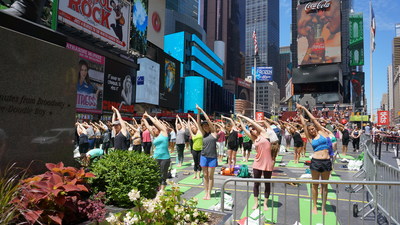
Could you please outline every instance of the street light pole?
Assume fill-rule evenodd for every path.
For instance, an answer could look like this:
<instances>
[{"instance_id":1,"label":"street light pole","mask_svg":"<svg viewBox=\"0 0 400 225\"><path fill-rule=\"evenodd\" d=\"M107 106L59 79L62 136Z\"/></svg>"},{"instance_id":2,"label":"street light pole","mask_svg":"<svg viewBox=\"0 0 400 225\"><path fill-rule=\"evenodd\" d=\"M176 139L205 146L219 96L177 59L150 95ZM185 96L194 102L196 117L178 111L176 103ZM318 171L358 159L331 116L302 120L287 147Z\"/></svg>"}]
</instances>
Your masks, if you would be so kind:
<instances>
[{"instance_id":1,"label":"street light pole","mask_svg":"<svg viewBox=\"0 0 400 225\"><path fill-rule=\"evenodd\" d=\"M254 54L254 70L253 74L254 92L253 105L254 115L253 115L254 117L252 118L256 119L256 97L257 99L256 95L257 97L256 92L257 94L256 87L256 54Z\"/></svg>"}]
</instances>

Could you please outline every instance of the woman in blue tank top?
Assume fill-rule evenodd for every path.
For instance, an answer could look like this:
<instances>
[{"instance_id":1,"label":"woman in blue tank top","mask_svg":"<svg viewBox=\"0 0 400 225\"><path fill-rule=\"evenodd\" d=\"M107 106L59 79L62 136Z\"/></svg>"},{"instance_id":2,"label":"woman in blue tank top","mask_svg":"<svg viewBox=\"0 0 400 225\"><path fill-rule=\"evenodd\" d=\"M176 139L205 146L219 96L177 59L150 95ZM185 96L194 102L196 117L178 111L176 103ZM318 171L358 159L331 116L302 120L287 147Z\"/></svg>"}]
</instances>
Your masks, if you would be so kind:
<instances>
[{"instance_id":1,"label":"woman in blue tank top","mask_svg":"<svg viewBox=\"0 0 400 225\"><path fill-rule=\"evenodd\" d=\"M168 170L171 162L170 159L170 155L168 149L169 144L168 137L167 127L158 120L149 115L148 115L146 111L143 115L142 122L146 126L150 133L154 137L153 142L155 148L153 158L156 159L160 167L162 177L161 182L160 190L163 190L167 184L166 181L168 177ZM147 117L151 120L154 126L150 126L147 121Z\"/></svg>"},{"instance_id":2,"label":"woman in blue tank top","mask_svg":"<svg viewBox=\"0 0 400 225\"><path fill-rule=\"evenodd\" d=\"M308 139L312 146L314 151L310 166L311 174L313 180L329 180L330 174L331 169L332 171L332 163L330 159L329 150L329 143L327 139L329 135L324 129L315 117L303 106L296 104L296 107L300 112L305 112L313 123L307 124L306 123L302 113L300 115L301 122L304 128L305 133ZM312 190L313 208L312 210L313 214L317 214L318 184L313 184ZM326 208L325 210L327 196L328 192L327 185L323 183L322 188L322 211L325 216L326 214Z\"/></svg>"}]
</instances>

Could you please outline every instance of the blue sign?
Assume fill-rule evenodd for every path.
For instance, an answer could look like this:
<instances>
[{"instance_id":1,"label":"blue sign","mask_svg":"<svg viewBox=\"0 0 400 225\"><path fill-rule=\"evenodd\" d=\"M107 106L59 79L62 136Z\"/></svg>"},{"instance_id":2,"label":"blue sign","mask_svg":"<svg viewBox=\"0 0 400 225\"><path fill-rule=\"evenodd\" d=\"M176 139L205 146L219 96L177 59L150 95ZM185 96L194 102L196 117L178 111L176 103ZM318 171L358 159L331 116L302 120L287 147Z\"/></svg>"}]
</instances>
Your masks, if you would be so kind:
<instances>
[{"instance_id":1,"label":"blue sign","mask_svg":"<svg viewBox=\"0 0 400 225\"><path fill-rule=\"evenodd\" d=\"M137 85L144 85L144 76L138 76L137 79Z\"/></svg>"},{"instance_id":2,"label":"blue sign","mask_svg":"<svg viewBox=\"0 0 400 225\"><path fill-rule=\"evenodd\" d=\"M271 67L256 67L257 69L256 76L256 80L259 81L272 81L273 72L273 68ZM254 76L254 67L252 67L252 73Z\"/></svg>"}]
</instances>

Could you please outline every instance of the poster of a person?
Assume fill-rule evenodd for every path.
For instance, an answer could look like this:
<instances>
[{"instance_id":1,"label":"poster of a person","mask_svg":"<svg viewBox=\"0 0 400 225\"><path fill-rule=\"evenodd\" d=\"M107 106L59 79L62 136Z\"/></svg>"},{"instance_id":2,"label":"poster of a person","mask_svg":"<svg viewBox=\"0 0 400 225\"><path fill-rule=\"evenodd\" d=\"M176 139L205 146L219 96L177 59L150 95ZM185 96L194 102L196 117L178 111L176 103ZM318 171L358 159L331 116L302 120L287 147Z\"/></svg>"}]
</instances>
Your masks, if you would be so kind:
<instances>
[{"instance_id":1,"label":"poster of a person","mask_svg":"<svg viewBox=\"0 0 400 225\"><path fill-rule=\"evenodd\" d=\"M121 94L122 101L119 107L120 110L122 106L123 105L131 105L132 103L133 88L131 76L130 75L126 75L128 76L125 76L123 83Z\"/></svg>"}]
</instances>

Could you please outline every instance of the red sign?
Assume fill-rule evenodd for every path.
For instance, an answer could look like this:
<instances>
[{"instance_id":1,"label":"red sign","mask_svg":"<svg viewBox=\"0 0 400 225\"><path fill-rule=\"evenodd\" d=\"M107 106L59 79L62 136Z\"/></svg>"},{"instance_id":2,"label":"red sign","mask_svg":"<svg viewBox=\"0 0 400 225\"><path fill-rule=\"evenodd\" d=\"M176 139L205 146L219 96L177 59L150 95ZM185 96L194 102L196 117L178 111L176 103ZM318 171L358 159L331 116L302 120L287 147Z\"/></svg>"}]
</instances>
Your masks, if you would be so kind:
<instances>
[{"instance_id":1,"label":"red sign","mask_svg":"<svg viewBox=\"0 0 400 225\"><path fill-rule=\"evenodd\" d=\"M240 78L236 78L236 82L238 86L241 86L246 88L251 89L251 83L248 82Z\"/></svg>"},{"instance_id":2,"label":"red sign","mask_svg":"<svg viewBox=\"0 0 400 225\"><path fill-rule=\"evenodd\" d=\"M260 121L264 119L264 112L256 112L256 121Z\"/></svg>"},{"instance_id":3,"label":"red sign","mask_svg":"<svg viewBox=\"0 0 400 225\"><path fill-rule=\"evenodd\" d=\"M378 125L389 125L389 112L387 111L378 111Z\"/></svg>"}]
</instances>

